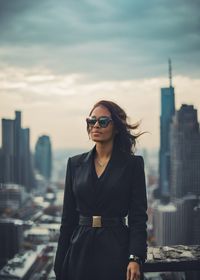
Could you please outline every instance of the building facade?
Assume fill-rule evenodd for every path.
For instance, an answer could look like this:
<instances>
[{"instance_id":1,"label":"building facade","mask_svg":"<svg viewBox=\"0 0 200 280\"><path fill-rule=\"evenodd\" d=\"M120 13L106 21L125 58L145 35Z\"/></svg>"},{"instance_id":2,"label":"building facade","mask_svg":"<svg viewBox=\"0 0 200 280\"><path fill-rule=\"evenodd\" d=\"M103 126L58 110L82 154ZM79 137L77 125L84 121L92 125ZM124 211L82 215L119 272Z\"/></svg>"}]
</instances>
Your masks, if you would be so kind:
<instances>
[{"instance_id":1,"label":"building facade","mask_svg":"<svg viewBox=\"0 0 200 280\"><path fill-rule=\"evenodd\" d=\"M48 180L51 178L52 164L52 157L51 144L50 137L45 135L39 137L36 144L35 149L35 154L34 159L35 167L39 172L42 175Z\"/></svg>"},{"instance_id":2,"label":"building facade","mask_svg":"<svg viewBox=\"0 0 200 280\"><path fill-rule=\"evenodd\" d=\"M169 136L170 124L175 111L174 90L175 89L171 86L168 88L162 88L161 91L161 106L160 127L160 141L159 162L159 175L160 177L159 182L160 196L168 196L170 191L170 141Z\"/></svg>"},{"instance_id":3,"label":"building facade","mask_svg":"<svg viewBox=\"0 0 200 280\"><path fill-rule=\"evenodd\" d=\"M172 199L179 198L189 194L200 195L200 135L199 126L197 118L197 110L191 105L183 104L180 109L176 113L171 124L170 135L170 181L171 189L170 194Z\"/></svg>"},{"instance_id":4,"label":"building facade","mask_svg":"<svg viewBox=\"0 0 200 280\"><path fill-rule=\"evenodd\" d=\"M153 209L154 214L153 216L153 220L154 236L156 241L156 245L161 246L166 246L182 244L183 245L194 245L199 244L195 242L200 238L197 235L199 231L198 223L199 219L197 215L198 214L198 210L195 205L197 204L197 200L196 196L190 195L164 205L159 202L155 203Z\"/></svg>"}]
</instances>

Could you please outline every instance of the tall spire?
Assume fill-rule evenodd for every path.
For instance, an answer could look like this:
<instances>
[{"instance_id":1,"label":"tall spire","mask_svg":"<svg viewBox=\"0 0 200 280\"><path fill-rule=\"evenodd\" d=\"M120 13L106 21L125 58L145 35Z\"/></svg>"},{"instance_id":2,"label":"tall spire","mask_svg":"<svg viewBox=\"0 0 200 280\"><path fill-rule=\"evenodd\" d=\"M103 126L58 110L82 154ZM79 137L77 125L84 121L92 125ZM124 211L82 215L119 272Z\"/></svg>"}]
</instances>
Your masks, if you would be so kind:
<instances>
[{"instance_id":1,"label":"tall spire","mask_svg":"<svg viewBox=\"0 0 200 280\"><path fill-rule=\"evenodd\" d=\"M172 71L171 60L169 57L168 61L169 69L169 79L170 87L172 87Z\"/></svg>"}]
</instances>

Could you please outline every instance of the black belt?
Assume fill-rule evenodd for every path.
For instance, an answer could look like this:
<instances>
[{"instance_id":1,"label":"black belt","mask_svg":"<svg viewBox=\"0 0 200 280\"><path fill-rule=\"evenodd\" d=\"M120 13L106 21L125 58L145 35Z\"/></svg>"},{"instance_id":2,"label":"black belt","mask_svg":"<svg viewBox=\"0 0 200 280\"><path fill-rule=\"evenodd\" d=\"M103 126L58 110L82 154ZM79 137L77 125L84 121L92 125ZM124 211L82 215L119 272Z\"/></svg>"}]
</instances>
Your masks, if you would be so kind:
<instances>
[{"instance_id":1,"label":"black belt","mask_svg":"<svg viewBox=\"0 0 200 280\"><path fill-rule=\"evenodd\" d=\"M108 217L96 216L92 216L88 217L80 215L79 218L79 225L84 225L92 227L101 227L114 226L125 225L125 217Z\"/></svg>"}]
</instances>

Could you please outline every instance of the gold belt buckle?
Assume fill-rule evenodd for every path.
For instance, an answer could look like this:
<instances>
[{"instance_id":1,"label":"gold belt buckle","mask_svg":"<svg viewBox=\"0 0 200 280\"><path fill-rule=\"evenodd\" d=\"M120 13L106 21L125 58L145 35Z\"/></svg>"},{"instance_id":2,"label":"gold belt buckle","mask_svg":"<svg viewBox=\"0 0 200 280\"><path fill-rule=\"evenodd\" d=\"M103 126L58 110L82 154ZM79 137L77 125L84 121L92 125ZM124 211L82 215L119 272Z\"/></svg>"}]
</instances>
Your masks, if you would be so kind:
<instances>
[{"instance_id":1,"label":"gold belt buckle","mask_svg":"<svg viewBox=\"0 0 200 280\"><path fill-rule=\"evenodd\" d=\"M92 216L92 227L102 227L102 225L101 216Z\"/></svg>"}]
</instances>

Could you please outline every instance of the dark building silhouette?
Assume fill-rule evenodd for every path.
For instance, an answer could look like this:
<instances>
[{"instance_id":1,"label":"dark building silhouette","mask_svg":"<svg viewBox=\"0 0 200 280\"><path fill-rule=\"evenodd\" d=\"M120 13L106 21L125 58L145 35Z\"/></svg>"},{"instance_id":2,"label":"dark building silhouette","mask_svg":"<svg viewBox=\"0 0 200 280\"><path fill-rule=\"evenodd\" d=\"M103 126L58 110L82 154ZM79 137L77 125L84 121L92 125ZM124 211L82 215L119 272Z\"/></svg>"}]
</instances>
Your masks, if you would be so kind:
<instances>
[{"instance_id":1,"label":"dark building silhouette","mask_svg":"<svg viewBox=\"0 0 200 280\"><path fill-rule=\"evenodd\" d=\"M160 129L160 150L159 167L160 177L158 190L156 194L156 199L153 205L153 224L155 240L156 245L173 245L177 244L192 245L199 244L200 240L200 232L199 228L200 216L200 166L200 134L197 114L197 110L191 105L183 104L179 110L175 112L175 106L174 89L171 80L171 63L169 60L169 70L170 84L169 88L161 88L161 106Z\"/></svg>"},{"instance_id":2,"label":"dark building silhouette","mask_svg":"<svg viewBox=\"0 0 200 280\"><path fill-rule=\"evenodd\" d=\"M12 120L2 119L2 147L1 160L2 164L1 175L1 182L13 182L16 180L15 175L14 167L15 163L15 149L14 138L15 140L14 131L14 121Z\"/></svg>"},{"instance_id":3,"label":"dark building silhouette","mask_svg":"<svg viewBox=\"0 0 200 280\"><path fill-rule=\"evenodd\" d=\"M27 200L28 194L25 190L25 188L20 185L15 184L11 183L12 184L5 183L7 184L1 184L0 195L0 213L2 213L7 209L16 211L20 209L24 205Z\"/></svg>"},{"instance_id":4,"label":"dark building silhouette","mask_svg":"<svg viewBox=\"0 0 200 280\"><path fill-rule=\"evenodd\" d=\"M31 162L30 144L29 133L29 129L25 129L21 128L21 111L15 111L15 120L6 119L2 119L2 146L0 154L0 167L1 165L0 174L0 183L14 183L25 186L29 192L34 186L34 181L33 170Z\"/></svg>"},{"instance_id":5,"label":"dark building silhouette","mask_svg":"<svg viewBox=\"0 0 200 280\"><path fill-rule=\"evenodd\" d=\"M196 206L195 206L193 210L194 210L193 223L193 243L196 244L200 244L200 201L199 204Z\"/></svg>"},{"instance_id":6,"label":"dark building silhouette","mask_svg":"<svg viewBox=\"0 0 200 280\"><path fill-rule=\"evenodd\" d=\"M25 186L34 186L32 185L33 177L33 169L31 156L30 149L30 130L27 128L23 129L21 129L21 144L23 148L23 153L22 151L20 156L21 160L21 176L20 176L22 181ZM23 170L26 170L27 168L27 172L23 172Z\"/></svg>"},{"instance_id":7,"label":"dark building silhouette","mask_svg":"<svg viewBox=\"0 0 200 280\"><path fill-rule=\"evenodd\" d=\"M39 172L42 175L47 179L49 180L51 176L52 166L52 157L51 144L49 136L44 135L40 137L39 137L36 144L35 149L35 167Z\"/></svg>"},{"instance_id":8,"label":"dark building silhouette","mask_svg":"<svg viewBox=\"0 0 200 280\"><path fill-rule=\"evenodd\" d=\"M170 154L170 145L169 140L170 142L169 136L170 124L175 111L175 107L174 88L172 87L171 68L171 62L169 59L169 70L170 86L167 88L161 88L161 106L160 127L160 141L159 162L159 196L162 197L169 196L170 188Z\"/></svg>"},{"instance_id":9,"label":"dark building silhouette","mask_svg":"<svg viewBox=\"0 0 200 280\"><path fill-rule=\"evenodd\" d=\"M23 223L21 220L11 219L0 219L0 241L1 239L0 246L0 266L1 268L5 264L7 260L13 258L15 254L19 252L20 251L22 247L23 237Z\"/></svg>"},{"instance_id":10,"label":"dark building silhouette","mask_svg":"<svg viewBox=\"0 0 200 280\"><path fill-rule=\"evenodd\" d=\"M21 183L22 181L22 166L21 157L24 151L24 149L22 141L22 137L21 118L21 112L19 111L15 111L15 120L13 121L14 129L14 135L13 139L14 143L14 166L15 180L17 183ZM8 136L9 135L6 135L6 139Z\"/></svg>"},{"instance_id":11,"label":"dark building silhouette","mask_svg":"<svg viewBox=\"0 0 200 280\"><path fill-rule=\"evenodd\" d=\"M171 126L170 135L170 155L171 153L170 172L171 189L170 193L172 198L179 198L184 196L188 194L200 195L200 135L199 126L197 118L197 110L191 105L183 104L180 109L176 113L173 118Z\"/></svg>"},{"instance_id":12,"label":"dark building silhouette","mask_svg":"<svg viewBox=\"0 0 200 280\"><path fill-rule=\"evenodd\" d=\"M154 214L153 218L154 222L154 230L156 242L157 245L173 245L177 244L192 245L199 244L200 240L200 171L200 136L199 125L197 115L197 110L191 105L182 104L180 110L176 111L172 119L169 132L170 153L170 178L169 182L170 186L170 203L165 205L159 201L154 204Z\"/></svg>"}]
</instances>

